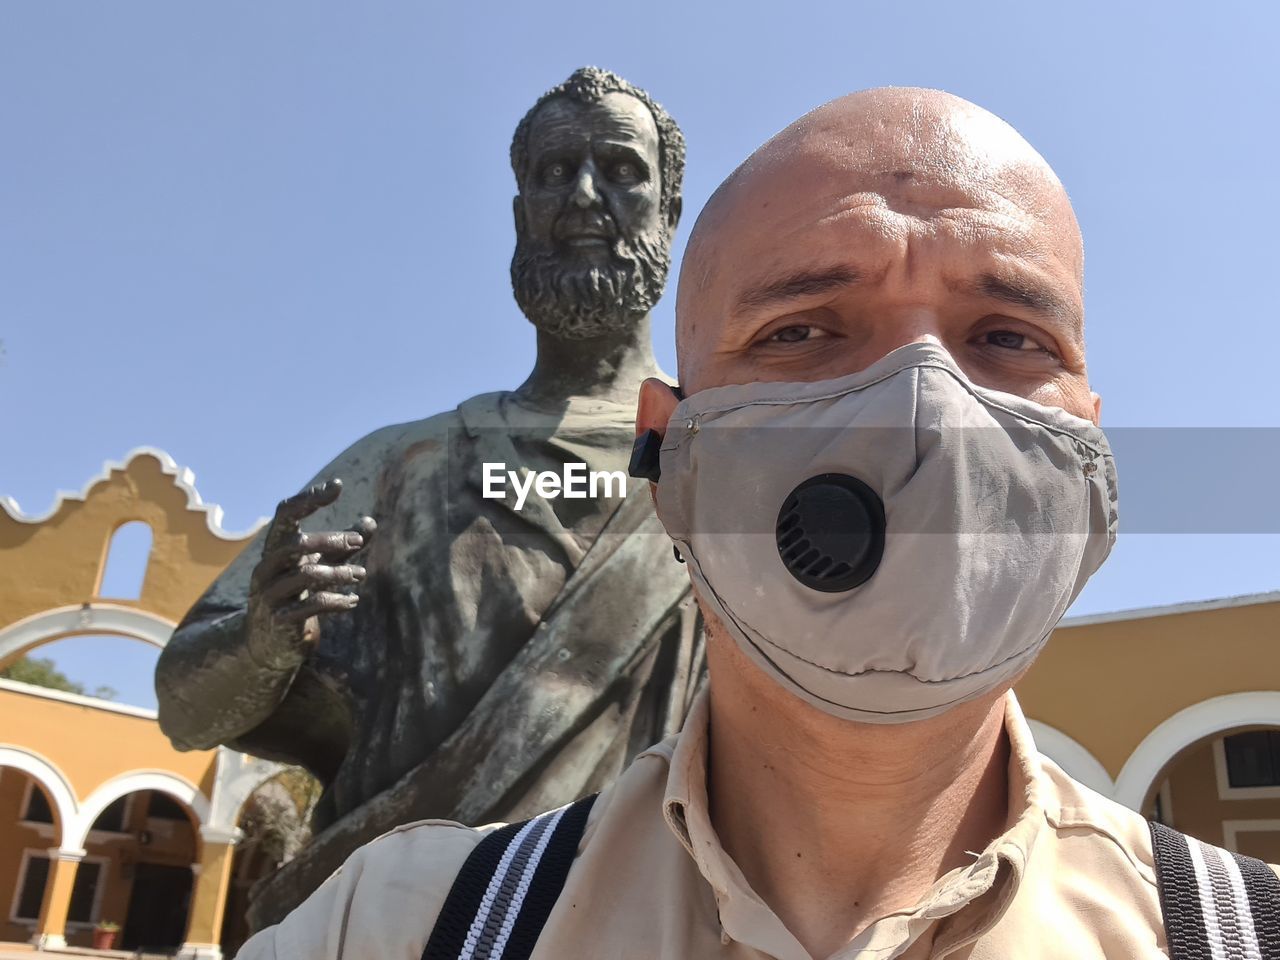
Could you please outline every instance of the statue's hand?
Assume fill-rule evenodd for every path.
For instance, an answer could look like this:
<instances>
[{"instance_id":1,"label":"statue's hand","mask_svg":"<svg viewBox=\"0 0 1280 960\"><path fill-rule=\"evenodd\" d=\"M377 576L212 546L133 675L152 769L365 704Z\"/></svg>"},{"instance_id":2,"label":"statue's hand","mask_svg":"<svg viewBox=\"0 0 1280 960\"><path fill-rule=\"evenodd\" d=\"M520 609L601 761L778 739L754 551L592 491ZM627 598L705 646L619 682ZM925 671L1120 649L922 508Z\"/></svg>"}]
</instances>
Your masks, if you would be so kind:
<instances>
[{"instance_id":1,"label":"statue's hand","mask_svg":"<svg viewBox=\"0 0 1280 960\"><path fill-rule=\"evenodd\" d=\"M350 529L340 532L304 533L300 523L321 508L335 502L342 490L341 481L333 478L280 502L268 529L261 559L251 575L247 614L250 644L263 662L287 664L315 644L320 634L320 616L357 607L359 597L345 589L364 580L366 568L347 562L363 548L377 528L374 519L363 515Z\"/></svg>"}]
</instances>

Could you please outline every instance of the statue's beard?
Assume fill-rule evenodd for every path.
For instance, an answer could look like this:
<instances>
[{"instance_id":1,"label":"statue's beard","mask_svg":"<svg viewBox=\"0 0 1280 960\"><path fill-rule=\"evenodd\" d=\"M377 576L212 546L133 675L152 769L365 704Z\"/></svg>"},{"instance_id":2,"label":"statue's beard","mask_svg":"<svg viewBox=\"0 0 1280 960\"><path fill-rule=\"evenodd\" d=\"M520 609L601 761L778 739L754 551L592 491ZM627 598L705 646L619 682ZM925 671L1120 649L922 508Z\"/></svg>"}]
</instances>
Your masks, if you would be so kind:
<instances>
[{"instance_id":1,"label":"statue's beard","mask_svg":"<svg viewBox=\"0 0 1280 960\"><path fill-rule=\"evenodd\" d=\"M604 265L578 266L569 264L558 254L530 250L523 238L519 237L511 266L513 292L520 309L537 328L555 337L574 340L588 339L623 330L651 311L663 292L671 260L666 237L660 234L655 240L644 234L633 241L618 237L611 240L609 262Z\"/></svg>"}]
</instances>

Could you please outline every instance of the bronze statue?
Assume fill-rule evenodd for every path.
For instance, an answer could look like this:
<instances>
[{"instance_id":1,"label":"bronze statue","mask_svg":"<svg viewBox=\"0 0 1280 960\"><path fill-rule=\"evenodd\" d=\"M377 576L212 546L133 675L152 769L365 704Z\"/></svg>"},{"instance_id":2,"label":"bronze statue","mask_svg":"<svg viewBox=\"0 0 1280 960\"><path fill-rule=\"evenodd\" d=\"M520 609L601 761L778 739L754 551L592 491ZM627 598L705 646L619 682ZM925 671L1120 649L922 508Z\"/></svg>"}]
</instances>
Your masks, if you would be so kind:
<instances>
[{"instance_id":1,"label":"bronze statue","mask_svg":"<svg viewBox=\"0 0 1280 960\"><path fill-rule=\"evenodd\" d=\"M516 129L510 154L519 190L514 203L517 244L511 268L515 300L537 328L537 359L531 376L515 391L479 395L436 417L374 431L322 469L313 487L281 503L271 524L207 591L176 631L156 668L161 727L180 750L222 745L309 768L326 784L311 846L255 890L251 921L255 927L276 921L320 883L356 846L403 822L435 816L475 824L518 819L594 791L614 777L636 753L678 728L702 672L701 640L684 575L638 481L626 496L556 497L531 488L527 473L560 473L572 462L603 474L627 469L639 382L659 373L652 353L649 313L663 291L679 209L685 143L677 125L646 93L607 71L585 67L538 100ZM486 463L514 472L505 490L525 480L526 498L486 499Z\"/></svg>"}]
</instances>

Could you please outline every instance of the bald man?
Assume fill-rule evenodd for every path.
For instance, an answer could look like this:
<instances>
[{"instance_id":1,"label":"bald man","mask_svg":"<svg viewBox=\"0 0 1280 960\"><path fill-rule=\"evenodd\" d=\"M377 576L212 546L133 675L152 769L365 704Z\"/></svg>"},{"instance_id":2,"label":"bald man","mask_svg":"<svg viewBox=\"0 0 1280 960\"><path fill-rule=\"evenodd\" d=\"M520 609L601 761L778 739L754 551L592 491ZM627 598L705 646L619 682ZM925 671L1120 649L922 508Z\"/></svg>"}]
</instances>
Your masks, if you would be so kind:
<instances>
[{"instance_id":1,"label":"bald man","mask_svg":"<svg viewBox=\"0 0 1280 960\"><path fill-rule=\"evenodd\" d=\"M1266 934L1257 900L1280 891L1273 870L1159 829L1077 783L1037 752L1011 689L1115 539L1116 478L1084 360L1081 235L1063 187L1045 161L1003 120L936 90L880 89L847 96L806 115L764 145L721 186L699 218L682 267L677 306L680 390L651 379L642 386L633 472L652 480L658 514L690 576L707 624L710 685L679 735L645 753L604 793L522 824L474 829L440 821L410 825L369 844L287 921L248 942L241 957L692 958L1122 958L1169 956L1153 849L1163 844L1240 896L1196 916L1219 938Z\"/></svg>"}]
</instances>

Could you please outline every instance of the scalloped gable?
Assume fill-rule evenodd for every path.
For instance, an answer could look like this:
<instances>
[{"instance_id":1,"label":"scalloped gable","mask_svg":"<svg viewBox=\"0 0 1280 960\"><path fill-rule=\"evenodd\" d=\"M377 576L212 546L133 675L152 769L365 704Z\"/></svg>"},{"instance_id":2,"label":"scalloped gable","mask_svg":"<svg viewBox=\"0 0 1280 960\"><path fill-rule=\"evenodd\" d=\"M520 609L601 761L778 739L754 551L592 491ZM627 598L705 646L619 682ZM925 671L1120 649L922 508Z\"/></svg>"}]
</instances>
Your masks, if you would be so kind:
<instances>
[{"instance_id":1,"label":"scalloped gable","mask_svg":"<svg viewBox=\"0 0 1280 960\"><path fill-rule=\"evenodd\" d=\"M239 534L221 528L221 508L203 502L195 488L192 471L178 467L166 452L152 448L137 448L119 462L111 462L78 493L59 493L51 509L42 516L26 516L11 498L0 498L0 630L31 616L51 610L86 604L101 605L97 592L111 539L118 527L133 520L147 523L152 531L152 548L139 600L110 599L107 603L146 611L175 624L254 535L259 526Z\"/></svg>"}]
</instances>

